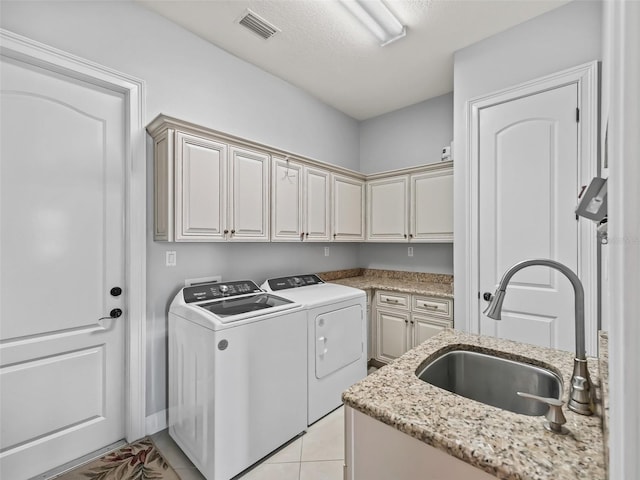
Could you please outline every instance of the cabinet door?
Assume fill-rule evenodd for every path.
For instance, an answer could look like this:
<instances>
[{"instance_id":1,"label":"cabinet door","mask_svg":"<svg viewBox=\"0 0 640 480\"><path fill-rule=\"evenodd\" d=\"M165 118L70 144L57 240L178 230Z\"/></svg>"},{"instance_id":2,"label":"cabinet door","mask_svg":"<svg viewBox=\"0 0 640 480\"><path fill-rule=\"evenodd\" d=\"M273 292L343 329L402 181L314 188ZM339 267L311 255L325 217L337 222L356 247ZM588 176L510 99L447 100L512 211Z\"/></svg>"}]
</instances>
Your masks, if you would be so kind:
<instances>
[{"instance_id":1,"label":"cabinet door","mask_svg":"<svg viewBox=\"0 0 640 480\"><path fill-rule=\"evenodd\" d=\"M411 348L415 347L435 335L439 333L446 328L451 327L452 323L441 319L425 317L416 315L413 315L410 322L413 329L413 335Z\"/></svg>"},{"instance_id":2,"label":"cabinet door","mask_svg":"<svg viewBox=\"0 0 640 480\"><path fill-rule=\"evenodd\" d=\"M182 133L177 133L176 140L175 184L175 241L204 240L223 240L226 221L226 180L227 148L225 144Z\"/></svg>"},{"instance_id":3,"label":"cabinet door","mask_svg":"<svg viewBox=\"0 0 640 480\"><path fill-rule=\"evenodd\" d=\"M377 359L383 362L391 362L403 354L408 350L408 330L410 313L406 312L399 312L388 310L382 310L376 309L377 351Z\"/></svg>"},{"instance_id":4,"label":"cabinet door","mask_svg":"<svg viewBox=\"0 0 640 480\"><path fill-rule=\"evenodd\" d=\"M301 164L275 157L272 162L272 176L271 233L273 241L302 241L303 197L303 168Z\"/></svg>"},{"instance_id":5,"label":"cabinet door","mask_svg":"<svg viewBox=\"0 0 640 480\"><path fill-rule=\"evenodd\" d=\"M174 219L174 133L172 129L168 129L167 131L158 137L154 138L154 241L173 241L175 238L174 230L175 226Z\"/></svg>"},{"instance_id":6,"label":"cabinet door","mask_svg":"<svg viewBox=\"0 0 640 480\"><path fill-rule=\"evenodd\" d=\"M339 175L333 175L333 186L332 190L333 204L332 212L333 222L333 240L346 241L364 241L365 236L364 227L364 201L365 195L364 182L358 179Z\"/></svg>"},{"instance_id":7,"label":"cabinet door","mask_svg":"<svg viewBox=\"0 0 640 480\"><path fill-rule=\"evenodd\" d=\"M232 146L230 150L230 178L229 238L233 240L258 241L269 241L269 155L256 151Z\"/></svg>"},{"instance_id":8,"label":"cabinet door","mask_svg":"<svg viewBox=\"0 0 640 480\"><path fill-rule=\"evenodd\" d=\"M408 238L409 177L404 175L376 180L367 182L367 241L400 242L406 242Z\"/></svg>"},{"instance_id":9,"label":"cabinet door","mask_svg":"<svg viewBox=\"0 0 640 480\"><path fill-rule=\"evenodd\" d=\"M331 198L330 193L330 172L315 168L305 167L304 172L304 214L303 231L305 235L305 241L329 241L331 237L330 234L330 202Z\"/></svg>"},{"instance_id":10,"label":"cabinet door","mask_svg":"<svg viewBox=\"0 0 640 480\"><path fill-rule=\"evenodd\" d=\"M411 175L411 202L410 225L410 236L412 241L433 242L453 242L453 168L439 170Z\"/></svg>"}]
</instances>

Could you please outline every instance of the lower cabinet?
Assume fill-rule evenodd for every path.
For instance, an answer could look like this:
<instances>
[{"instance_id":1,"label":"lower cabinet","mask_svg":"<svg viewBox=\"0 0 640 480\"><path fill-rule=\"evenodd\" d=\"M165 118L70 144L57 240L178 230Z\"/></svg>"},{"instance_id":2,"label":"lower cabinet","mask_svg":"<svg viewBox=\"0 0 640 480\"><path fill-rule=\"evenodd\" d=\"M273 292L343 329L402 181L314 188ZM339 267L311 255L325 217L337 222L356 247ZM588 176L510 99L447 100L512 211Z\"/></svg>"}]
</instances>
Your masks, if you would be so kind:
<instances>
[{"instance_id":1,"label":"lower cabinet","mask_svg":"<svg viewBox=\"0 0 640 480\"><path fill-rule=\"evenodd\" d=\"M367 327L367 360L371 360L374 356L373 333L374 331L372 323L372 290L366 290L366 301L367 309L366 313Z\"/></svg>"},{"instance_id":2,"label":"lower cabinet","mask_svg":"<svg viewBox=\"0 0 640 480\"><path fill-rule=\"evenodd\" d=\"M445 479L488 480L496 478L481 470L377 420L349 407L345 406L345 457L344 480L440 480Z\"/></svg>"},{"instance_id":3,"label":"lower cabinet","mask_svg":"<svg viewBox=\"0 0 640 480\"><path fill-rule=\"evenodd\" d=\"M375 296L375 307L374 358L379 361L389 363L408 351L446 328L453 326L452 301L448 299L377 290Z\"/></svg>"}]
</instances>

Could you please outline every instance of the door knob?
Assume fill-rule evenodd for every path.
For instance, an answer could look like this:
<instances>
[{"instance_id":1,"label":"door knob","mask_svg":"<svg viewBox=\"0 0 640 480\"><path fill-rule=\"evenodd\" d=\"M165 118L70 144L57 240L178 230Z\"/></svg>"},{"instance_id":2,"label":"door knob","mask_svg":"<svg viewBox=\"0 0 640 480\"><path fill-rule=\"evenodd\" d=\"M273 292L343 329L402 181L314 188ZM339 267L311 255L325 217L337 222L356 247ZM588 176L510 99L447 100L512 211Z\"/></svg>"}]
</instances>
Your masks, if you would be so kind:
<instances>
[{"instance_id":1,"label":"door knob","mask_svg":"<svg viewBox=\"0 0 640 480\"><path fill-rule=\"evenodd\" d=\"M488 302L492 300L493 296L493 294L489 292L484 292L483 297L484 300Z\"/></svg>"},{"instance_id":2,"label":"door knob","mask_svg":"<svg viewBox=\"0 0 640 480\"><path fill-rule=\"evenodd\" d=\"M121 295L122 293L122 289L119 287L112 287L110 291L111 296L112 296L116 297Z\"/></svg>"}]
</instances>

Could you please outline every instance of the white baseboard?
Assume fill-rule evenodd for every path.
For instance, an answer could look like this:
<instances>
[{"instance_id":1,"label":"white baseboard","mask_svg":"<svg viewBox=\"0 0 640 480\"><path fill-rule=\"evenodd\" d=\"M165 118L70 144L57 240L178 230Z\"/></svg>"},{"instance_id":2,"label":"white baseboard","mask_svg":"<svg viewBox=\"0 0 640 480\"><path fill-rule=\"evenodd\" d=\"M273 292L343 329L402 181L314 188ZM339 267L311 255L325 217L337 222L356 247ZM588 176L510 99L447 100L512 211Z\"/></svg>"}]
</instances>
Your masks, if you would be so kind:
<instances>
[{"instance_id":1,"label":"white baseboard","mask_svg":"<svg viewBox=\"0 0 640 480\"><path fill-rule=\"evenodd\" d=\"M146 426L146 434L151 435L156 433L167 428L167 410L165 409L148 416L147 416L145 420Z\"/></svg>"}]
</instances>

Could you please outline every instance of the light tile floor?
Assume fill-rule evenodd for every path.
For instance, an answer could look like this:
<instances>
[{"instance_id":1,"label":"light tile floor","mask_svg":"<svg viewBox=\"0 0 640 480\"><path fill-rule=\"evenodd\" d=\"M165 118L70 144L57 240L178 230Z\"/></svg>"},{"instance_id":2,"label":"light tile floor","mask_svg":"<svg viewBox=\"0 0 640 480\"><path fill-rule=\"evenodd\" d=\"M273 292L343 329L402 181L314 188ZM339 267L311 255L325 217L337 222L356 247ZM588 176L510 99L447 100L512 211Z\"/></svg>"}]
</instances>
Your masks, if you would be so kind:
<instances>
[{"instance_id":1,"label":"light tile floor","mask_svg":"<svg viewBox=\"0 0 640 480\"><path fill-rule=\"evenodd\" d=\"M241 476L236 480L343 480L344 450L344 406L336 410L311 426L305 434L293 441ZM204 478L170 437L166 429L152 436L152 438L158 448L175 470L182 480L204 480Z\"/></svg>"}]
</instances>

